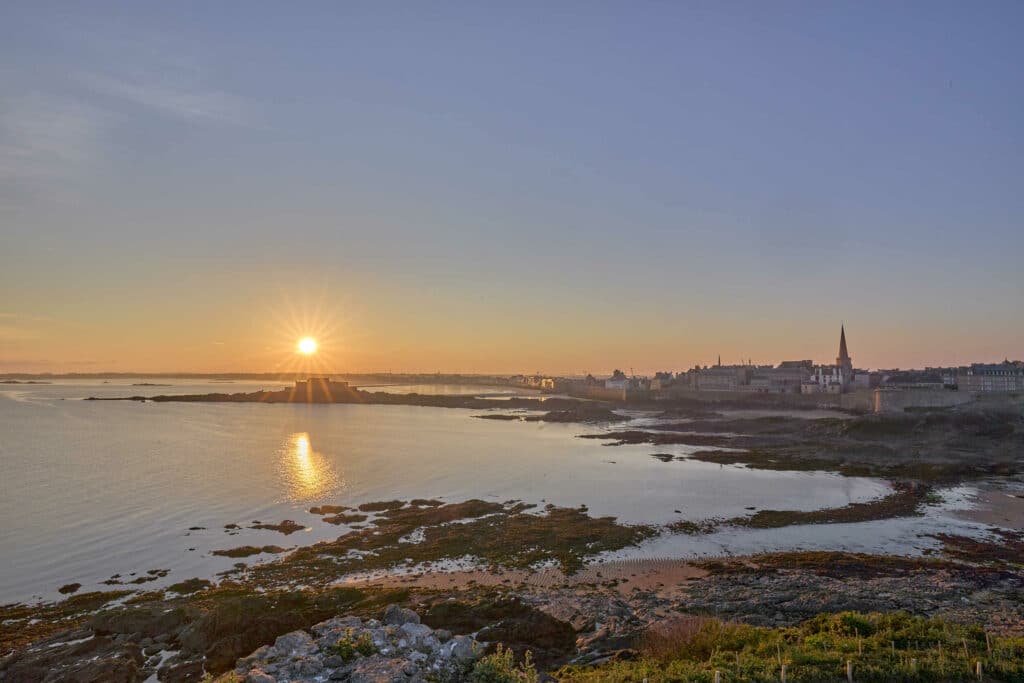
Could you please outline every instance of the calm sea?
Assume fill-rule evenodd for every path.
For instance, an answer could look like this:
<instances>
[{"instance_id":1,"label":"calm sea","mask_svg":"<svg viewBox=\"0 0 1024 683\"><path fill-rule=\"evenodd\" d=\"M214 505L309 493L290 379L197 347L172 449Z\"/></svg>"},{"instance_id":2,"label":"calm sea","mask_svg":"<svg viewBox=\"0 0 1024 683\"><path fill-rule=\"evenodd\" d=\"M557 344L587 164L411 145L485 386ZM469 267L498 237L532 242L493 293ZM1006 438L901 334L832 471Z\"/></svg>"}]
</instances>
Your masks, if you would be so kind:
<instances>
[{"instance_id":1,"label":"calm sea","mask_svg":"<svg viewBox=\"0 0 1024 683\"><path fill-rule=\"evenodd\" d=\"M608 446L576 436L598 427L474 419L480 411L398 406L83 402L84 397L279 389L277 383L159 381L173 386L132 386L125 380L37 385L0 385L0 601L53 597L56 587L75 580L91 590L113 574L140 575L150 569L171 569L165 583L224 571L236 560L210 556L210 550L248 544L302 545L337 536L346 529L323 524L306 510L317 503L354 504L376 500L434 497L453 502L473 498L589 506L592 515L612 515L630 523L738 516L756 509L812 509L881 497L889 490L885 482L820 473L763 471L689 461L661 462L652 453L687 454L687 447ZM678 538L658 553L725 552L778 545L778 535L736 534L702 539ZM274 532L251 530L228 536L224 525L279 521L288 518L311 527L287 537ZM493 395L497 406L508 392L487 388L417 386L390 390L482 392ZM857 533L847 546L870 545L876 533Z\"/></svg>"}]
</instances>

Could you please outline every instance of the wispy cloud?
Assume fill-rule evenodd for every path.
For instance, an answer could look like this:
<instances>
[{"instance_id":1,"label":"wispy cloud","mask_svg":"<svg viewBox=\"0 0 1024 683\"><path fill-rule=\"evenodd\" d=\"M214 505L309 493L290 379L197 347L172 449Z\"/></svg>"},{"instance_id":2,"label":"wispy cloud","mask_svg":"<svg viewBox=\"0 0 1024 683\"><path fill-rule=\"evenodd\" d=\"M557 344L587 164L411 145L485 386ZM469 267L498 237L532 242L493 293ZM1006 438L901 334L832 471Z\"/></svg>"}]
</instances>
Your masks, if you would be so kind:
<instances>
[{"instance_id":1,"label":"wispy cloud","mask_svg":"<svg viewBox=\"0 0 1024 683\"><path fill-rule=\"evenodd\" d=\"M98 109L67 98L37 95L29 95L8 99L0 108L0 180L15 183L65 174L76 171L96 158L107 122L107 116Z\"/></svg>"},{"instance_id":2,"label":"wispy cloud","mask_svg":"<svg viewBox=\"0 0 1024 683\"><path fill-rule=\"evenodd\" d=\"M33 341L39 339L40 335L34 330L22 327L9 325L0 325L0 342L16 342Z\"/></svg>"},{"instance_id":3,"label":"wispy cloud","mask_svg":"<svg viewBox=\"0 0 1024 683\"><path fill-rule=\"evenodd\" d=\"M249 126L253 125L253 120L244 101L240 98L221 91L179 87L161 83L117 78L99 74L84 74L79 79L80 83L97 94L150 109L166 115L190 121Z\"/></svg>"}]
</instances>

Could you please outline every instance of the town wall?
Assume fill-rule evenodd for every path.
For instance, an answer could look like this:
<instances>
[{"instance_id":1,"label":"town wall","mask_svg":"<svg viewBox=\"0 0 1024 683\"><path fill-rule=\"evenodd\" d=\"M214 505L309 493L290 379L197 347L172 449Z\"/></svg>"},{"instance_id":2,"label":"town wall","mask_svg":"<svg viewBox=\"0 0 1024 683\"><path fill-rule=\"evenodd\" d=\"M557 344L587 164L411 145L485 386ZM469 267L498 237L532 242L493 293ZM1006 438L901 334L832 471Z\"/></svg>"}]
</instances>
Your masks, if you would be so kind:
<instances>
[{"instance_id":1,"label":"town wall","mask_svg":"<svg viewBox=\"0 0 1024 683\"><path fill-rule=\"evenodd\" d=\"M789 393L767 393L744 391L716 391L706 390L698 391L691 388L676 388L668 395L672 398L693 400L711 403L727 403L739 406L747 406L751 408L836 409L870 412L874 407L872 390L863 390L842 394L815 393L811 394Z\"/></svg>"},{"instance_id":2,"label":"town wall","mask_svg":"<svg viewBox=\"0 0 1024 683\"><path fill-rule=\"evenodd\" d=\"M908 408L940 408L961 405L972 401L976 398L971 393L935 388L881 389L874 389L874 409L875 413L900 412Z\"/></svg>"},{"instance_id":3,"label":"town wall","mask_svg":"<svg viewBox=\"0 0 1024 683\"><path fill-rule=\"evenodd\" d=\"M608 388L603 386L593 385L571 387L566 393L571 396L596 400L615 401L621 402L627 400L627 390L622 388Z\"/></svg>"}]
</instances>

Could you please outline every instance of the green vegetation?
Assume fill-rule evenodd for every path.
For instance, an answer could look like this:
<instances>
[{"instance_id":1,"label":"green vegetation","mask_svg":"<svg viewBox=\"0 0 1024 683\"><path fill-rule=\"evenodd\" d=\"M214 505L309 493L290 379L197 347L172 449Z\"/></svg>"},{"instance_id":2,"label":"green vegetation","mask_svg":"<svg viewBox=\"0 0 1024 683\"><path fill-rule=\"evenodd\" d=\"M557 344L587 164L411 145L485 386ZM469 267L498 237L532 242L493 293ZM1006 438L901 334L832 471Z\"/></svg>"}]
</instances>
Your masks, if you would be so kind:
<instances>
[{"instance_id":1,"label":"green vegetation","mask_svg":"<svg viewBox=\"0 0 1024 683\"><path fill-rule=\"evenodd\" d=\"M477 661L467 679L472 683L536 683L539 679L538 673L533 664L530 652L526 652L523 662L517 666L515 662L513 651L503 647L499 643L495 652L484 657Z\"/></svg>"},{"instance_id":2,"label":"green vegetation","mask_svg":"<svg viewBox=\"0 0 1024 683\"><path fill-rule=\"evenodd\" d=\"M893 493L883 498L863 503L854 503L838 508L828 508L814 511L770 510L762 510L749 517L738 517L727 523L759 529L783 527L796 524L820 524L849 523L918 515L918 507L926 500L930 487L895 484Z\"/></svg>"},{"instance_id":3,"label":"green vegetation","mask_svg":"<svg viewBox=\"0 0 1024 683\"><path fill-rule=\"evenodd\" d=\"M746 558L704 560L695 564L713 574L766 573L781 570L804 571L837 578L857 577L864 578L883 576L901 576L907 572L946 569L958 569L978 574L988 571L984 568L968 567L945 560L868 554L837 551L790 551L756 555Z\"/></svg>"},{"instance_id":4,"label":"green vegetation","mask_svg":"<svg viewBox=\"0 0 1024 683\"><path fill-rule=\"evenodd\" d=\"M368 515L358 514L351 514L340 513L323 517L323 521L327 523L336 525L343 524L349 524L360 523L366 521Z\"/></svg>"},{"instance_id":5,"label":"green vegetation","mask_svg":"<svg viewBox=\"0 0 1024 683\"><path fill-rule=\"evenodd\" d=\"M681 520L669 524L667 528L673 532L691 535L700 535L712 533L716 530L719 524L719 520L703 520L697 521Z\"/></svg>"},{"instance_id":6,"label":"green vegetation","mask_svg":"<svg viewBox=\"0 0 1024 683\"><path fill-rule=\"evenodd\" d=\"M938 534L934 537L943 542L945 554L954 558L970 562L981 562L1014 566L1024 566L1024 533L1017 531L994 529L992 540L975 539L965 536L949 534Z\"/></svg>"},{"instance_id":7,"label":"green vegetation","mask_svg":"<svg viewBox=\"0 0 1024 683\"><path fill-rule=\"evenodd\" d=\"M132 591L126 590L79 593L61 601L29 605L20 603L0 605L0 657L39 638L47 637L62 630L78 627L86 621L92 612L115 600L131 595Z\"/></svg>"},{"instance_id":8,"label":"green vegetation","mask_svg":"<svg viewBox=\"0 0 1024 683\"><path fill-rule=\"evenodd\" d=\"M365 657L370 656L379 652L368 633L363 633L355 638L353 629L348 629L345 635L340 638L334 645L330 646L326 649L327 653L339 656L347 663L355 659L357 655Z\"/></svg>"},{"instance_id":9,"label":"green vegetation","mask_svg":"<svg viewBox=\"0 0 1024 683\"><path fill-rule=\"evenodd\" d=\"M166 590L174 592L183 595L189 594L208 589L213 587L213 583L207 580L196 577L170 585Z\"/></svg>"},{"instance_id":10,"label":"green vegetation","mask_svg":"<svg viewBox=\"0 0 1024 683\"><path fill-rule=\"evenodd\" d=\"M1024 681L1024 638L994 638L980 629L898 613L890 614L845 612L836 614L822 614L797 627L769 629L697 617L680 620L668 628L648 633L640 644L640 657L637 661L614 662L593 668L566 667L558 672L558 680L583 682L668 681L712 682L718 670L723 682L774 683L780 680L781 667L785 665L787 682L845 680L847 661L852 667L855 681L977 681L976 668L980 661L986 680Z\"/></svg>"},{"instance_id":11,"label":"green vegetation","mask_svg":"<svg viewBox=\"0 0 1024 683\"><path fill-rule=\"evenodd\" d=\"M240 569L247 583L269 587L293 584L310 586L323 585L348 572L384 569L407 564L470 556L495 566L526 568L540 562L557 562L565 571L572 572L582 567L586 558L607 550L615 550L638 542L656 533L653 527L621 525L612 517L592 518L583 509L548 507L542 515L528 512L533 506L515 502L502 503L471 500L446 505L413 507L399 503L380 513L372 526L345 534L336 540L298 548L280 561ZM423 539L414 543L402 542L414 532Z\"/></svg>"},{"instance_id":12,"label":"green vegetation","mask_svg":"<svg viewBox=\"0 0 1024 683\"><path fill-rule=\"evenodd\" d=\"M930 487L896 483L892 494L876 500L863 503L853 503L842 507L808 511L784 510L761 510L750 516L738 517L726 520L712 519L697 521L684 520L671 523L667 528L673 532L691 535L700 535L714 532L721 526L731 525L762 529L777 528L800 524L823 524L850 523L919 515L919 506L934 503Z\"/></svg>"},{"instance_id":13,"label":"green vegetation","mask_svg":"<svg viewBox=\"0 0 1024 683\"><path fill-rule=\"evenodd\" d=\"M345 512L353 509L347 506L327 505L320 506L316 506L309 509L309 513L316 515L320 515L335 514Z\"/></svg>"}]
</instances>

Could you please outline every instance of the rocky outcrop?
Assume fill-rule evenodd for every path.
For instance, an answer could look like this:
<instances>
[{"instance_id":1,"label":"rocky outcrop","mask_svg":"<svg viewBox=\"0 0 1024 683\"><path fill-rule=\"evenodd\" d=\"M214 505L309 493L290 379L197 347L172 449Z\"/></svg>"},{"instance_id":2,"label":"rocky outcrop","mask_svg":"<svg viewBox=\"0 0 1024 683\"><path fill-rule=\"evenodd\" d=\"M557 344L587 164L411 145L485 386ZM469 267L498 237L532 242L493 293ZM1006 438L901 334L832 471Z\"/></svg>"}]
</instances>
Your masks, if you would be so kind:
<instances>
[{"instance_id":1,"label":"rocky outcrop","mask_svg":"<svg viewBox=\"0 0 1024 683\"><path fill-rule=\"evenodd\" d=\"M262 647L238 661L235 670L248 683L310 682L315 681L346 681L350 683L423 682L430 680L457 680L484 651L483 646L470 636L452 636L450 632L434 629L420 622L420 617L411 610L391 604L382 621L351 616L330 619L311 627L312 634L299 630L278 637L272 645Z\"/></svg>"},{"instance_id":2,"label":"rocky outcrop","mask_svg":"<svg viewBox=\"0 0 1024 683\"><path fill-rule=\"evenodd\" d=\"M576 640L576 629L571 625L515 597L488 597L472 602L446 600L433 605L424 613L424 622L436 628L443 628L454 633L471 634L478 640L492 646L500 643L520 657L529 651L534 661L542 667L555 666L566 661L574 652Z\"/></svg>"}]
</instances>

